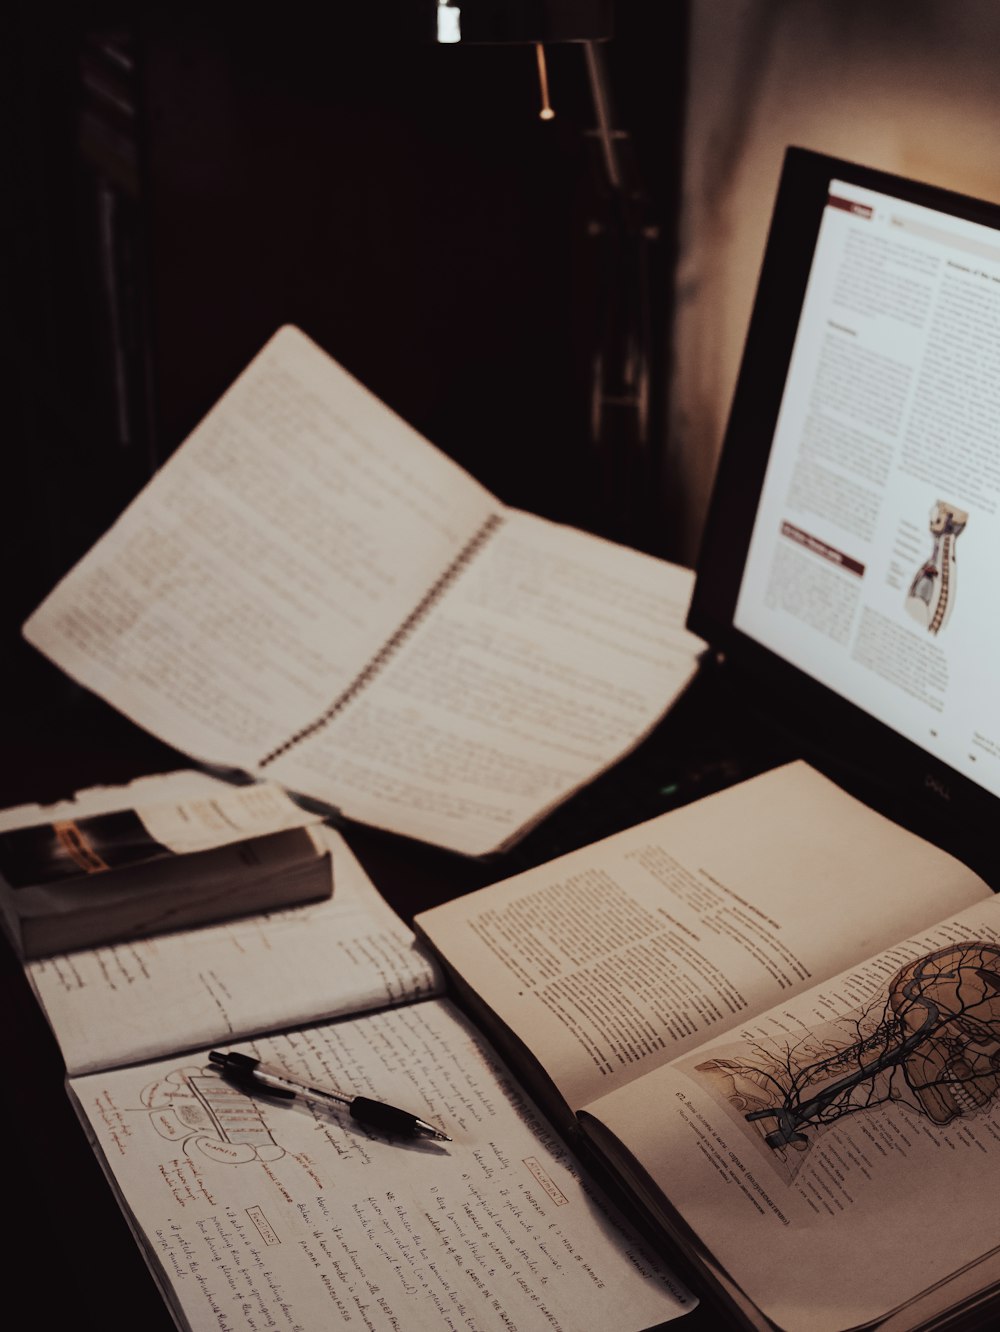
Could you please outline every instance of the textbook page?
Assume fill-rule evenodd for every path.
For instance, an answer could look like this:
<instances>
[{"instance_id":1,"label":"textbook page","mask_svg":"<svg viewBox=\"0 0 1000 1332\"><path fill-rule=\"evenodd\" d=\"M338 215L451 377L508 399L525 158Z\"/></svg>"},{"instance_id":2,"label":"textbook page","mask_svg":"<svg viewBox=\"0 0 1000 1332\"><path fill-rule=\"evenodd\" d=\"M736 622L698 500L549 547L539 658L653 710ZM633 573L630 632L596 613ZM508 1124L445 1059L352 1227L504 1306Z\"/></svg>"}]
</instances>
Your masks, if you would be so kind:
<instances>
[{"instance_id":1,"label":"textbook page","mask_svg":"<svg viewBox=\"0 0 1000 1332\"><path fill-rule=\"evenodd\" d=\"M58 955L29 963L24 969L60 1046L70 1074L144 1059L300 1023L390 1005L437 992L442 985L437 966L416 943L414 935L380 895L341 836L327 826L317 830L333 857L333 897L281 911L110 946Z\"/></svg>"},{"instance_id":2,"label":"textbook page","mask_svg":"<svg viewBox=\"0 0 1000 1332\"><path fill-rule=\"evenodd\" d=\"M509 510L351 705L267 767L266 773L290 788L311 792L353 819L473 854L489 853L510 840L640 742L691 681L704 643L684 627L695 576L692 571L522 511Z\"/></svg>"},{"instance_id":3,"label":"textbook page","mask_svg":"<svg viewBox=\"0 0 1000 1332\"><path fill-rule=\"evenodd\" d=\"M287 325L274 336L109 530L56 587L23 627L26 638L60 667L148 731L201 761L253 771L262 758L308 724L349 686L491 514L496 502L477 482L394 414L298 330Z\"/></svg>"},{"instance_id":4,"label":"textbook page","mask_svg":"<svg viewBox=\"0 0 1000 1332\"><path fill-rule=\"evenodd\" d=\"M1000 1150L1000 899L992 896L870 958L586 1108L584 1127L623 1166L615 1142L623 1143L660 1190L668 1208L692 1227L712 1259L778 1327L838 1332L907 1306L895 1325L913 1328L933 1308L947 1307L953 1278L956 1298L989 1286L998 1269L996 1197Z\"/></svg>"},{"instance_id":5,"label":"textbook page","mask_svg":"<svg viewBox=\"0 0 1000 1332\"><path fill-rule=\"evenodd\" d=\"M953 858L882 817L798 760L417 916L416 926L489 1011L529 1047L572 1111L801 991L947 913L992 896L986 884Z\"/></svg>"},{"instance_id":6,"label":"textbook page","mask_svg":"<svg viewBox=\"0 0 1000 1332\"><path fill-rule=\"evenodd\" d=\"M448 1132L451 1143L383 1139L324 1109L252 1098L220 1077L205 1051L149 1065L100 1072L70 1081L70 1093L179 1326L193 1332L272 1327L324 1332L344 1326L402 1332L548 1328L565 1332L636 1332L685 1313L696 1302L583 1179L573 1160L474 1029L444 1000L431 1000L352 1020L258 1039L248 1051L303 1078L398 1105Z\"/></svg>"}]
</instances>

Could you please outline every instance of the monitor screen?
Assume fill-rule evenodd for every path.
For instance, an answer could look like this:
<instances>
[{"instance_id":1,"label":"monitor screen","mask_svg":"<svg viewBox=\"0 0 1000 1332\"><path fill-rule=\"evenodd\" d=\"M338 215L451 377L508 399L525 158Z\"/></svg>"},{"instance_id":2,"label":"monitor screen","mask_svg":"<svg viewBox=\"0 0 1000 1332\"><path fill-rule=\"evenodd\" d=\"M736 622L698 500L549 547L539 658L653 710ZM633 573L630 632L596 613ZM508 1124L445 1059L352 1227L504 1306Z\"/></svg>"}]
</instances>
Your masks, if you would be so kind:
<instances>
[{"instance_id":1,"label":"monitor screen","mask_svg":"<svg viewBox=\"0 0 1000 1332\"><path fill-rule=\"evenodd\" d=\"M974 822L996 814L1000 785L1000 618L996 606L994 561L1000 546L1000 208L793 148L786 160L698 569L690 626L775 692L774 701L794 712L804 735L835 759L839 748L898 792L916 791Z\"/></svg>"}]
</instances>

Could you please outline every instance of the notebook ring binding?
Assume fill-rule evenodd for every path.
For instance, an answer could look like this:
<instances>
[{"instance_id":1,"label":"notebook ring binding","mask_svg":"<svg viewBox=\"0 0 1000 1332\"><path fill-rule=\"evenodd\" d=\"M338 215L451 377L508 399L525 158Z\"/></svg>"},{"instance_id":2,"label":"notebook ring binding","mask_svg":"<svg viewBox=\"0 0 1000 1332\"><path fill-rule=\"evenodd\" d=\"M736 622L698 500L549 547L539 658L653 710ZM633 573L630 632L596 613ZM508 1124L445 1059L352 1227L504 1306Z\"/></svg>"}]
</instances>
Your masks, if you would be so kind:
<instances>
[{"instance_id":1,"label":"notebook ring binding","mask_svg":"<svg viewBox=\"0 0 1000 1332\"><path fill-rule=\"evenodd\" d=\"M496 513L488 517L400 625L349 685L318 718L292 735L260 760L259 767L267 766L296 745L329 724L384 666L450 584L469 563L501 523L503 518Z\"/></svg>"}]
</instances>

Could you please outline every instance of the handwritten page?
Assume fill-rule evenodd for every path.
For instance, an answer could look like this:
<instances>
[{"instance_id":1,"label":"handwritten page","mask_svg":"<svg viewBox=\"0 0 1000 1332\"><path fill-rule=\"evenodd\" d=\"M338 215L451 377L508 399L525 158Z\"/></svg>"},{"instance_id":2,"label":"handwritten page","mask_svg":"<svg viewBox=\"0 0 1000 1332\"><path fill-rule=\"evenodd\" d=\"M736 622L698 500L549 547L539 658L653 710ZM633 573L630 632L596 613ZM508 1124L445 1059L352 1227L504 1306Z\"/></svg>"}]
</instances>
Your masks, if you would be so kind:
<instances>
[{"instance_id":1,"label":"handwritten page","mask_svg":"<svg viewBox=\"0 0 1000 1332\"><path fill-rule=\"evenodd\" d=\"M476 1033L446 1001L432 1000L349 1021L258 1039L250 1049L265 1061L310 1079L398 1104L445 1129L454 1140L447 1144L389 1142L321 1109L251 1099L216 1075L204 1054L74 1078L70 1088L180 1326L193 1332L272 1327L321 1332L344 1326L389 1332L492 1332L497 1328L635 1332L683 1314L695 1301L579 1175L572 1159Z\"/></svg>"},{"instance_id":2,"label":"handwritten page","mask_svg":"<svg viewBox=\"0 0 1000 1332\"><path fill-rule=\"evenodd\" d=\"M502 848L644 738L693 677L704 643L685 629L693 571L504 505L379 401L297 329L280 330L112 527L25 623L24 636L72 676L149 731L202 761L268 777L353 819L475 856Z\"/></svg>"},{"instance_id":3,"label":"handwritten page","mask_svg":"<svg viewBox=\"0 0 1000 1332\"><path fill-rule=\"evenodd\" d=\"M259 354L118 520L25 625L25 636L71 675L149 731L200 760L252 771L260 759L320 713L350 684L493 510L493 499L476 481L404 423L298 330L287 326Z\"/></svg>"},{"instance_id":4,"label":"handwritten page","mask_svg":"<svg viewBox=\"0 0 1000 1332\"><path fill-rule=\"evenodd\" d=\"M416 924L490 1009L531 1049L573 1110L829 975L952 910L991 896L986 884L954 859L878 815L805 764L797 761L420 915Z\"/></svg>"},{"instance_id":5,"label":"handwritten page","mask_svg":"<svg viewBox=\"0 0 1000 1332\"><path fill-rule=\"evenodd\" d=\"M475 854L491 850L531 824L640 741L692 679L703 643L684 628L694 572L526 513L508 510L489 538L397 649L368 689L324 727L290 750L265 771L292 789L314 792L354 819Z\"/></svg>"},{"instance_id":6,"label":"handwritten page","mask_svg":"<svg viewBox=\"0 0 1000 1332\"><path fill-rule=\"evenodd\" d=\"M409 930L381 897L339 833L325 826L318 830L333 856L334 892L331 899L278 912L107 947L58 955L28 964L25 970L62 1050L70 1074L142 1059L320 1018L357 1012L427 995L441 988L440 973Z\"/></svg>"}]
</instances>

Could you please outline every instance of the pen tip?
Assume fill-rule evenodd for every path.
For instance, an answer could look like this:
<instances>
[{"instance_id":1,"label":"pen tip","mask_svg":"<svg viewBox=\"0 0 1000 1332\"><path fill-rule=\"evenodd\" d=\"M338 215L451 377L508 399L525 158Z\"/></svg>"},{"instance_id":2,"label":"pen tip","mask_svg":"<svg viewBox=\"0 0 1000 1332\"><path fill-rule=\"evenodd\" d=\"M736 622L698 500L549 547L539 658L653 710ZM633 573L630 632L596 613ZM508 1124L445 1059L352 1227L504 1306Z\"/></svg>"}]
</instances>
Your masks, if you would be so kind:
<instances>
[{"instance_id":1,"label":"pen tip","mask_svg":"<svg viewBox=\"0 0 1000 1332\"><path fill-rule=\"evenodd\" d=\"M219 1051L213 1051L215 1050L209 1052L208 1058L210 1062L220 1065L225 1065L227 1062L227 1057Z\"/></svg>"},{"instance_id":2,"label":"pen tip","mask_svg":"<svg viewBox=\"0 0 1000 1332\"><path fill-rule=\"evenodd\" d=\"M434 1125L422 1119L413 1117L413 1122L412 1129L415 1134L436 1140L451 1142L452 1140L448 1135Z\"/></svg>"}]
</instances>

